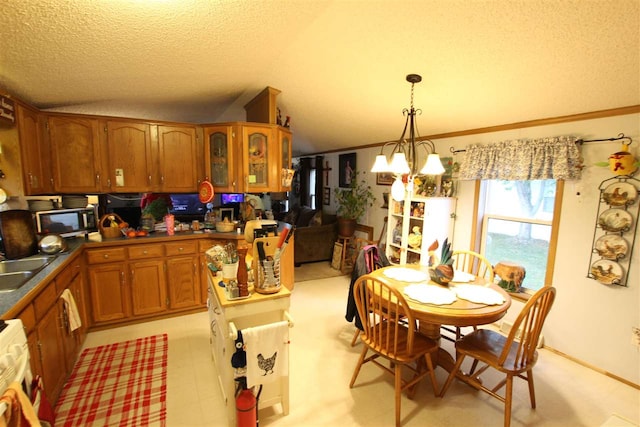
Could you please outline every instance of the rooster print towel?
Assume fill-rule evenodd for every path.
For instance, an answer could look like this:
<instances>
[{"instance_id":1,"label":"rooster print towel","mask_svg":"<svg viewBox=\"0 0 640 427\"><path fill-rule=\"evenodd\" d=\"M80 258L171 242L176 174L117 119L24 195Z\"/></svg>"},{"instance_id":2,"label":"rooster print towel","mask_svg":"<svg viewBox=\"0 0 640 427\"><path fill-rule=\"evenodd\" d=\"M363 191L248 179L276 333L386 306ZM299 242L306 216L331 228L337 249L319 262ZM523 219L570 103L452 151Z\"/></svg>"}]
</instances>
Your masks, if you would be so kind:
<instances>
[{"instance_id":1,"label":"rooster print towel","mask_svg":"<svg viewBox=\"0 0 640 427\"><path fill-rule=\"evenodd\" d=\"M250 387L261 384L266 384L278 380L283 376L288 376L288 368L289 364L288 357L288 321L282 321L258 327L243 329L242 333L246 352L247 368L246 376L247 380L247 386Z\"/></svg>"}]
</instances>

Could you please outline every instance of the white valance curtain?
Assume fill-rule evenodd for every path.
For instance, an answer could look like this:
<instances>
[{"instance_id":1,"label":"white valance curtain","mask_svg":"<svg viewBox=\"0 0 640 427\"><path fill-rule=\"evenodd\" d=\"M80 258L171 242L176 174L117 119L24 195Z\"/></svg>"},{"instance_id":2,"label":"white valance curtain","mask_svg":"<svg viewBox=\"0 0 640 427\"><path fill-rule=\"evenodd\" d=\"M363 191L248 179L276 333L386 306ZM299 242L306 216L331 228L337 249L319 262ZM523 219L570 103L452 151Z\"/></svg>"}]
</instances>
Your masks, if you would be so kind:
<instances>
[{"instance_id":1,"label":"white valance curtain","mask_svg":"<svg viewBox=\"0 0 640 427\"><path fill-rule=\"evenodd\" d=\"M579 149L574 136L562 136L558 137L529 140L512 140L483 145L479 144L467 146L460 168L460 180L488 180L492 179L501 180L532 180L555 179L572 180L580 178L582 161Z\"/></svg>"}]
</instances>

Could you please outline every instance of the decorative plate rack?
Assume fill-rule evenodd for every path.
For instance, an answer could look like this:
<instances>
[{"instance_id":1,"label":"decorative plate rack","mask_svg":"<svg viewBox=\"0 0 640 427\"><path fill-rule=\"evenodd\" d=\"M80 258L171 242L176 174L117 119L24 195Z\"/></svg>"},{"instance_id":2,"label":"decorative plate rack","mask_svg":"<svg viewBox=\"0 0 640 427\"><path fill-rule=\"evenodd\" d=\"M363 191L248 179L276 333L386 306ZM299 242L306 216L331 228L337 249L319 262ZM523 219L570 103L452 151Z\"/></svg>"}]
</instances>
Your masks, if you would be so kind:
<instances>
[{"instance_id":1,"label":"decorative plate rack","mask_svg":"<svg viewBox=\"0 0 640 427\"><path fill-rule=\"evenodd\" d=\"M616 176L603 181L600 185L600 199L598 207L591 254L587 277L607 285L627 286L627 278L632 255L638 222L640 181L630 176Z\"/></svg>"}]
</instances>

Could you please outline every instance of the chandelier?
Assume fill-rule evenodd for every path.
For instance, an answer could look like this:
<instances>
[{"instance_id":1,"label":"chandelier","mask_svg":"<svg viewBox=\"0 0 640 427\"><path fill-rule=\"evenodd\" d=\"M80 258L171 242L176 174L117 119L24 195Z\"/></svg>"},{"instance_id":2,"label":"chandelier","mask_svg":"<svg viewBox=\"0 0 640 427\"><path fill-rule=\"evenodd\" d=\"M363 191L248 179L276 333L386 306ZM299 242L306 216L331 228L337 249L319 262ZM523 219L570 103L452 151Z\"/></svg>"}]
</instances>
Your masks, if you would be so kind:
<instances>
[{"instance_id":1,"label":"chandelier","mask_svg":"<svg viewBox=\"0 0 640 427\"><path fill-rule=\"evenodd\" d=\"M415 116L423 111L414 109L414 85L422 80L421 76L416 74L410 74L406 76L406 80L411 83L411 94L410 109L404 109L402 114L406 116L405 126L399 141L392 141L384 144L376 158L371 171L376 173L385 172L394 174L395 179L391 189L391 194L394 200L400 201L404 200L406 192L413 193L413 180L416 175L440 175L446 172L436 151L433 142L427 139L417 141L415 137L419 138ZM418 154L423 151L427 155L422 167L418 169L420 163ZM386 148L392 146L390 163L384 153ZM407 139L407 130L409 134Z\"/></svg>"}]
</instances>

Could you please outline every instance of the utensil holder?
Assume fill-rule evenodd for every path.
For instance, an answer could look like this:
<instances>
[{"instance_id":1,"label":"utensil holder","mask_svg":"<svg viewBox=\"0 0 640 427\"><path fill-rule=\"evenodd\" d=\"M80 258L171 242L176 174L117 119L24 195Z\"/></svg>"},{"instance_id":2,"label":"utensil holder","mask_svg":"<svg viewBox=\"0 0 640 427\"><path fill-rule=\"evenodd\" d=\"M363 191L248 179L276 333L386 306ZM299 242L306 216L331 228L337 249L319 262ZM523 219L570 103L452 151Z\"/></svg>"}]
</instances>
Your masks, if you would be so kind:
<instances>
[{"instance_id":1,"label":"utensil holder","mask_svg":"<svg viewBox=\"0 0 640 427\"><path fill-rule=\"evenodd\" d=\"M280 280L280 259L275 260L268 260L258 261L258 274L256 280L255 291L262 294L268 294L277 293L280 289L281 285Z\"/></svg>"}]
</instances>

